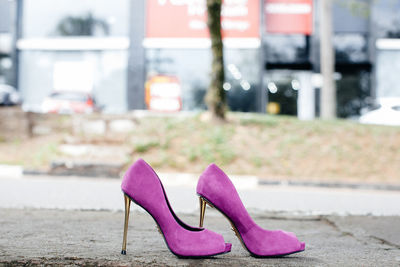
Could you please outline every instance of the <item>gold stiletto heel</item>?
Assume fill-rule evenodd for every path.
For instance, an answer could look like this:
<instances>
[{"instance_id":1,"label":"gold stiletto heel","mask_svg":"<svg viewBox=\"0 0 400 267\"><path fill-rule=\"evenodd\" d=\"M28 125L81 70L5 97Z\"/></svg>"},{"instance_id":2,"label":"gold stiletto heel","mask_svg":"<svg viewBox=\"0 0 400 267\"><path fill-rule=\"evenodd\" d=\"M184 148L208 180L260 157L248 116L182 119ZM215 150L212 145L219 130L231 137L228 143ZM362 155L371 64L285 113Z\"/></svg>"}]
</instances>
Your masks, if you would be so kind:
<instances>
[{"instance_id":1,"label":"gold stiletto heel","mask_svg":"<svg viewBox=\"0 0 400 267\"><path fill-rule=\"evenodd\" d=\"M128 196L124 194L125 212L125 216L124 231L123 238L122 249L121 253L122 255L126 255L127 234L128 229L128 225L130 209L130 204L131 200Z\"/></svg>"},{"instance_id":2,"label":"gold stiletto heel","mask_svg":"<svg viewBox=\"0 0 400 267\"><path fill-rule=\"evenodd\" d=\"M205 214L206 206L206 201L201 197L199 197L200 205L200 218L199 227L203 227L204 218Z\"/></svg>"}]
</instances>

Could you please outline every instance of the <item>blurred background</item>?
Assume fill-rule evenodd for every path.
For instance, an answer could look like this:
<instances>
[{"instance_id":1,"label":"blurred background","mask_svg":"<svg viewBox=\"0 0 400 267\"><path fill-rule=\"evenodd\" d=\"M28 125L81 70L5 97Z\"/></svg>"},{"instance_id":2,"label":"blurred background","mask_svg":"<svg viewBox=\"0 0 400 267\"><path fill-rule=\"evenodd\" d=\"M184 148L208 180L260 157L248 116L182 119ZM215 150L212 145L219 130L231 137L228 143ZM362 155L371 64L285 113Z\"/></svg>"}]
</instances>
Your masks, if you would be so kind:
<instances>
[{"instance_id":1,"label":"blurred background","mask_svg":"<svg viewBox=\"0 0 400 267\"><path fill-rule=\"evenodd\" d=\"M68 169L66 162L88 162L102 166L116 163L116 173L137 157L143 157L164 171L199 172L210 162L215 161L235 173L256 175L268 178L355 180L398 182L400 177L399 135L400 115L400 17L400 2L393 0L334 0L330 9L331 20L325 21L320 1L314 0L247 0L225 1L222 12L225 76L224 88L229 112L228 124L214 125L202 119L202 111L206 109L204 98L210 81L211 65L210 41L206 22L207 14L204 1L130 0L0 0L0 164L22 165L29 172ZM321 73L321 44L329 44L334 52L334 79L336 99L330 99L336 110L335 120L318 120L321 112L321 89L326 81ZM332 36L321 36L325 29L331 29ZM358 122L375 125L365 127Z\"/></svg>"},{"instance_id":2,"label":"blurred background","mask_svg":"<svg viewBox=\"0 0 400 267\"><path fill-rule=\"evenodd\" d=\"M187 1L183 4L166 1L143 1L139 4L128 0L121 0L117 2L87 0L78 2L58 0L56 6L50 0L31 0L17 1L1 0L0 43L0 82L15 87L23 100L23 109L27 111L50 112L46 98L74 98L70 95L53 94L59 92L74 92L94 98L97 106L107 113L123 113L133 109L188 110L204 109L203 97L208 87L211 57L207 35L205 5L200 1ZM317 117L319 112L318 94L321 86L319 46L320 41L318 1L227 1L223 21L225 44L226 86L229 108L233 111L264 112L266 107L257 99L261 89L267 91L269 112L296 116L308 111L307 117ZM366 0L349 1L335 0L331 11L334 35L332 41L335 51L335 77L337 88L337 115L342 118L357 117L374 102L378 102L385 98L399 98L400 92L397 80L399 51L400 21L397 15L400 10L400 4L393 0L370 1ZM144 97L144 86L147 81L150 87L155 84L177 84L176 90L166 89L162 98L177 98L176 103L172 100L164 107L160 99L151 107ZM311 91L305 93L306 101L300 101L302 91Z\"/></svg>"}]
</instances>

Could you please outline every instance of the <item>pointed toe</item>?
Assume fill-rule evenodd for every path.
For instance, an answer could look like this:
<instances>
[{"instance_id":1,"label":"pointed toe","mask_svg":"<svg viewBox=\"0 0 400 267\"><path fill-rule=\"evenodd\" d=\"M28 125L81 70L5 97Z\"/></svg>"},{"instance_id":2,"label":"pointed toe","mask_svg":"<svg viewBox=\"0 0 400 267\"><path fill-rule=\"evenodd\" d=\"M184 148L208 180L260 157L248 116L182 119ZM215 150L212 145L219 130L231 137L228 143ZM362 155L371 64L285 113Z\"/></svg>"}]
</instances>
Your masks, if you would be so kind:
<instances>
[{"instance_id":1,"label":"pointed toe","mask_svg":"<svg viewBox=\"0 0 400 267\"><path fill-rule=\"evenodd\" d=\"M303 242L301 242L300 249L300 251L304 251L305 249L305 243Z\"/></svg>"}]
</instances>

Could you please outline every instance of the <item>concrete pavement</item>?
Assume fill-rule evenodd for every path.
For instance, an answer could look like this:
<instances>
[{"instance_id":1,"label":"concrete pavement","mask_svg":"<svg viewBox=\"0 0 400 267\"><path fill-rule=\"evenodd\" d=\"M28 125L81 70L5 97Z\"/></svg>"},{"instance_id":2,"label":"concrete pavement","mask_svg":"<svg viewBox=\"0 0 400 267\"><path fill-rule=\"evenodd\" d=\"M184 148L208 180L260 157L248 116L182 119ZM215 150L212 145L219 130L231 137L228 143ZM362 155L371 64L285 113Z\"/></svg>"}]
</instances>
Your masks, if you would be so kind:
<instances>
[{"instance_id":1,"label":"concrete pavement","mask_svg":"<svg viewBox=\"0 0 400 267\"><path fill-rule=\"evenodd\" d=\"M0 209L0 265L60 265L133 266L295 266L400 266L400 217L390 217L350 216L343 217L333 216L294 216L288 217L265 213L253 217L261 226L271 229L283 229L295 232L301 240L306 242L306 251L281 258L259 259L251 257L242 247L230 229L230 225L224 217L214 211L208 210L205 221L206 227L222 234L226 241L233 243L232 252L212 258L191 260L179 259L170 252L156 229L153 219L144 212L133 212L128 233L127 255L120 255L123 226L123 212L101 211L85 211L34 209ZM197 214L179 215L188 224L196 225L198 221Z\"/></svg>"}]
</instances>

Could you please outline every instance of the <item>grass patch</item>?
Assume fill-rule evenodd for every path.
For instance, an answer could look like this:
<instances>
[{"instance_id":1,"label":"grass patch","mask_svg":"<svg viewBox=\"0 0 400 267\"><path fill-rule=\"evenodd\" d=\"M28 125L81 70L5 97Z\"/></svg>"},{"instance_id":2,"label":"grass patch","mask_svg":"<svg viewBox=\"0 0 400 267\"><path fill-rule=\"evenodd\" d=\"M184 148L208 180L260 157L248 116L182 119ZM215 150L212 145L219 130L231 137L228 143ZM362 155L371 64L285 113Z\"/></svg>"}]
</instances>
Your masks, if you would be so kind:
<instances>
[{"instance_id":1,"label":"grass patch","mask_svg":"<svg viewBox=\"0 0 400 267\"><path fill-rule=\"evenodd\" d=\"M135 152L140 153L144 153L153 148L161 146L159 145L161 144L157 141L152 141L148 142L140 143L135 144L134 149Z\"/></svg>"},{"instance_id":2,"label":"grass patch","mask_svg":"<svg viewBox=\"0 0 400 267\"><path fill-rule=\"evenodd\" d=\"M274 127L278 125L280 120L275 116L269 115L251 114L253 115L242 117L239 120L240 124L244 126L251 125L253 125L265 127Z\"/></svg>"}]
</instances>

